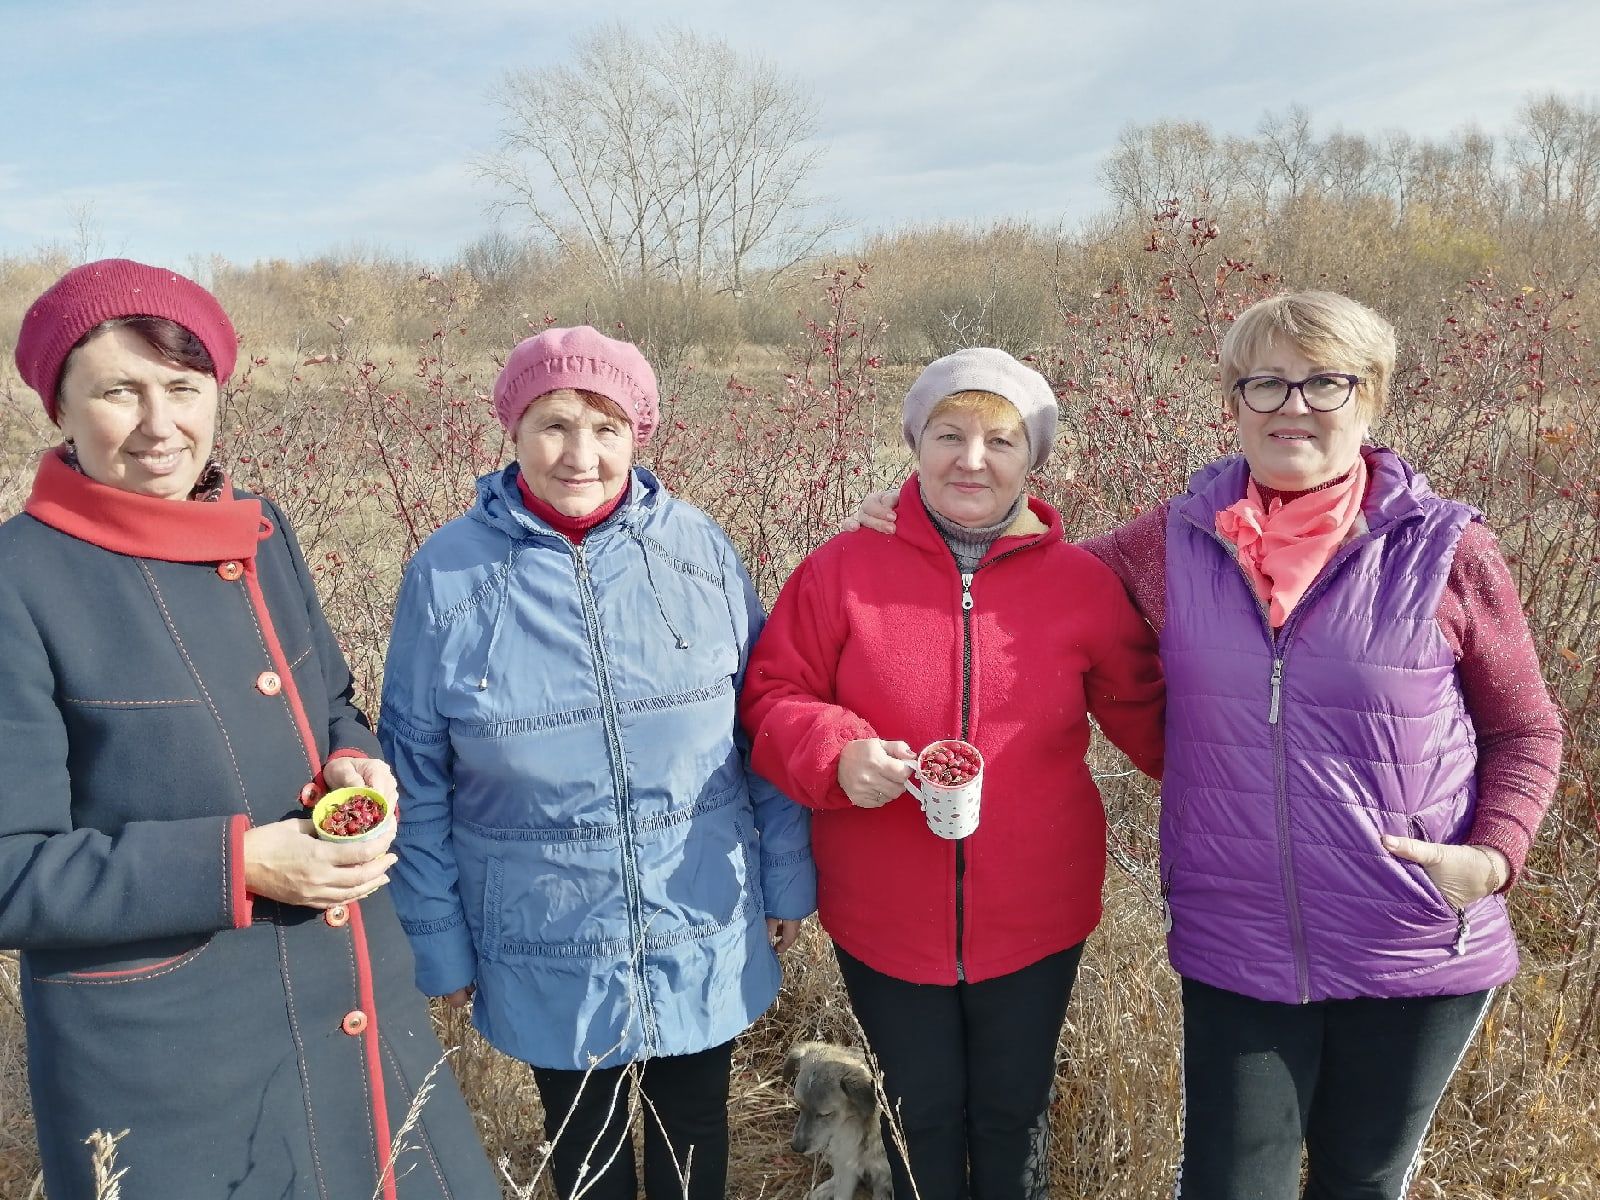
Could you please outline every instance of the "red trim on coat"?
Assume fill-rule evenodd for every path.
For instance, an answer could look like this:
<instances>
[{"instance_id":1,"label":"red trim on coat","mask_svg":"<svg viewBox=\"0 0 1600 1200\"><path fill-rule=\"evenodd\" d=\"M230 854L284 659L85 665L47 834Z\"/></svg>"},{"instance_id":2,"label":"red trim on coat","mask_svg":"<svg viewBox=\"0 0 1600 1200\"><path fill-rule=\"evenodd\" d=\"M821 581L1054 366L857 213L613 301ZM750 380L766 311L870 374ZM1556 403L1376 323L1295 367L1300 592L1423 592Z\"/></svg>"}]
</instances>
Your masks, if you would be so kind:
<instances>
[{"instance_id":1,"label":"red trim on coat","mask_svg":"<svg viewBox=\"0 0 1600 1200\"><path fill-rule=\"evenodd\" d=\"M302 739L309 763L314 773L320 773L322 765L314 733L298 692L288 660L278 639L260 584L254 555L245 560L244 581L275 671L281 682L281 695L287 701L293 721Z\"/></svg>"},{"instance_id":2,"label":"red trim on coat","mask_svg":"<svg viewBox=\"0 0 1600 1200\"><path fill-rule=\"evenodd\" d=\"M45 524L78 539L119 554L170 562L209 562L251 558L256 552L262 516L260 503L253 499L235 499L225 479L222 495L216 503L190 503L150 497L99 483L68 466L56 450L42 456L24 511Z\"/></svg>"},{"instance_id":3,"label":"red trim on coat","mask_svg":"<svg viewBox=\"0 0 1600 1200\"><path fill-rule=\"evenodd\" d=\"M128 969L101 971L70 971L71 978L90 979L109 979L123 977L144 975L177 962L193 953L193 951L187 951L152 964L147 964Z\"/></svg>"},{"instance_id":4,"label":"red trim on coat","mask_svg":"<svg viewBox=\"0 0 1600 1200\"><path fill-rule=\"evenodd\" d=\"M379 1037L378 1015L362 914L358 902L352 901L347 906L350 917L350 929L354 948L359 1002L368 1019L362 1037L371 1091L373 1110L373 1127L384 1200L397 1200L394 1165L390 1160L391 1142Z\"/></svg>"},{"instance_id":5,"label":"red trim on coat","mask_svg":"<svg viewBox=\"0 0 1600 1200\"><path fill-rule=\"evenodd\" d=\"M235 814L230 818L227 840L229 888L231 899L231 915L234 928L244 928L250 926L253 916L253 898L247 889L245 879L244 835L250 827L250 818L245 814Z\"/></svg>"}]
</instances>

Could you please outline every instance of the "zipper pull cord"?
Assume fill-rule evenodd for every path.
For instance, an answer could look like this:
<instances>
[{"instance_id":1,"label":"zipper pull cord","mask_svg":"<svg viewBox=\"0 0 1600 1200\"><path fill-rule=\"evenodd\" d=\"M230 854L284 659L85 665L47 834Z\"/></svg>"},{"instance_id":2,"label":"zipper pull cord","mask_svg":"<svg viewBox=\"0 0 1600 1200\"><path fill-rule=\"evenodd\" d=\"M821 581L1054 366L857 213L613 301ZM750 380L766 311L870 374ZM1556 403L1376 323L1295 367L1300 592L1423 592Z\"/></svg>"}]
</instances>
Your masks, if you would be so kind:
<instances>
[{"instance_id":1,"label":"zipper pull cord","mask_svg":"<svg viewBox=\"0 0 1600 1200\"><path fill-rule=\"evenodd\" d=\"M964 611L971 611L974 607L974 602L971 592L971 588L974 575L970 573L961 573L962 587L962 607Z\"/></svg>"},{"instance_id":2,"label":"zipper pull cord","mask_svg":"<svg viewBox=\"0 0 1600 1200\"><path fill-rule=\"evenodd\" d=\"M477 690L481 692L487 689L489 681L489 671L493 661L494 653L509 600L512 573L517 552L517 543L508 537L509 545L506 558L501 569L501 591L500 600L492 626L488 646L485 655L482 673L477 683Z\"/></svg>"},{"instance_id":3,"label":"zipper pull cord","mask_svg":"<svg viewBox=\"0 0 1600 1200\"><path fill-rule=\"evenodd\" d=\"M1284 665L1282 658L1278 658L1274 660L1270 681L1270 704L1268 718L1268 723L1275 726L1279 722L1281 703L1281 688Z\"/></svg>"},{"instance_id":4,"label":"zipper pull cord","mask_svg":"<svg viewBox=\"0 0 1600 1200\"><path fill-rule=\"evenodd\" d=\"M656 585L651 567L651 556L645 539L630 525L629 530L640 551L644 564L647 583L662 619L674 639L675 647L680 650L689 649L691 644L676 627L668 614L662 597Z\"/></svg>"}]
</instances>

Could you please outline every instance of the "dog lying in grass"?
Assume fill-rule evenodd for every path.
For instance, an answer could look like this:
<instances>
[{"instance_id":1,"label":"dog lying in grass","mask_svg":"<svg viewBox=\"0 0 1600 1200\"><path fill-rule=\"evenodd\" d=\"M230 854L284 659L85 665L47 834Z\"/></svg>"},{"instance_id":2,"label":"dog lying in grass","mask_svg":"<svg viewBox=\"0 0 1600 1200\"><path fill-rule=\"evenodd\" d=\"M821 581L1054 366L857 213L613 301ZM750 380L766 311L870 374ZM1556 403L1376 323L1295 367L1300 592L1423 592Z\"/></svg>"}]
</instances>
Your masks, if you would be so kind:
<instances>
[{"instance_id":1,"label":"dog lying in grass","mask_svg":"<svg viewBox=\"0 0 1600 1200\"><path fill-rule=\"evenodd\" d=\"M807 1200L854 1200L858 1185L868 1187L873 1200L892 1200L891 1180L879 1125L877 1100L873 1079L860 1052L821 1041L797 1043L786 1056L782 1079L792 1087L799 1113L790 1145L798 1153L826 1158L832 1176L810 1192Z\"/></svg>"}]
</instances>

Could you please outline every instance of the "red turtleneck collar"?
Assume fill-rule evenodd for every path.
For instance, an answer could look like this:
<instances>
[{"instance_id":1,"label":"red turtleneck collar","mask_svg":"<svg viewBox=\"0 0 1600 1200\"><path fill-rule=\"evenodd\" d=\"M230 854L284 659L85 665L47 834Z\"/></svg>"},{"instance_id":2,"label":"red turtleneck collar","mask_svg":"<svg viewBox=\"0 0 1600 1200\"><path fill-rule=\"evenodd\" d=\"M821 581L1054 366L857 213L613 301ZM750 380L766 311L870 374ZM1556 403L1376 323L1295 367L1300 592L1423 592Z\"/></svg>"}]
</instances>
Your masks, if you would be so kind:
<instances>
[{"instance_id":1,"label":"red turtleneck collar","mask_svg":"<svg viewBox=\"0 0 1600 1200\"><path fill-rule=\"evenodd\" d=\"M1274 498L1285 504L1300 498L1341 484L1350 476L1349 470L1335 478L1307 489L1297 490L1281 490L1272 488L1257 481L1255 483L1264 505L1269 506Z\"/></svg>"},{"instance_id":2,"label":"red turtleneck collar","mask_svg":"<svg viewBox=\"0 0 1600 1200\"><path fill-rule=\"evenodd\" d=\"M217 503L177 501L145 496L99 483L68 466L55 449L42 457L25 511L52 528L115 553L172 562L207 562L253 558L262 534L270 531L257 500L235 500L226 480Z\"/></svg>"},{"instance_id":3,"label":"red turtleneck collar","mask_svg":"<svg viewBox=\"0 0 1600 1200\"><path fill-rule=\"evenodd\" d=\"M562 513L538 497L532 492L523 475L519 472L517 478L517 485L524 505L533 515L546 523L574 543L581 543L588 532L606 520L619 506L627 493L627 480L617 495L588 514L578 517L572 517Z\"/></svg>"}]
</instances>

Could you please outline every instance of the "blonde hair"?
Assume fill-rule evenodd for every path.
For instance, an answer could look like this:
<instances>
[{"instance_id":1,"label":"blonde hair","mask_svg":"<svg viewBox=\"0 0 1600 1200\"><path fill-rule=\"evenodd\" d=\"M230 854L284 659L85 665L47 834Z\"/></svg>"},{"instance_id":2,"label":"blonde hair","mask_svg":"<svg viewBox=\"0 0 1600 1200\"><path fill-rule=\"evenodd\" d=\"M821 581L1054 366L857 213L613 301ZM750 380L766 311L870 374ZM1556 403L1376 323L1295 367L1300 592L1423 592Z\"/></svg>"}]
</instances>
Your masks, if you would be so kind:
<instances>
[{"instance_id":1,"label":"blonde hair","mask_svg":"<svg viewBox=\"0 0 1600 1200\"><path fill-rule=\"evenodd\" d=\"M1358 414L1370 421L1383 413L1396 356L1396 339L1392 325L1380 315L1351 298L1336 293L1312 290L1280 295L1257 302L1241 313L1224 336L1220 350L1221 378L1229 411L1237 415L1238 401L1234 387L1270 349L1274 342L1288 342L1303 356L1330 370L1346 370L1361 377L1354 397Z\"/></svg>"},{"instance_id":2,"label":"blonde hair","mask_svg":"<svg viewBox=\"0 0 1600 1200\"><path fill-rule=\"evenodd\" d=\"M969 390L950 394L939 400L930 411L924 430L938 417L954 413L973 413L986 426L1013 425L1022 429L1026 439L1027 434L1026 425L1017 406L1010 400L996 393L983 390Z\"/></svg>"}]
</instances>

